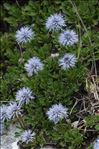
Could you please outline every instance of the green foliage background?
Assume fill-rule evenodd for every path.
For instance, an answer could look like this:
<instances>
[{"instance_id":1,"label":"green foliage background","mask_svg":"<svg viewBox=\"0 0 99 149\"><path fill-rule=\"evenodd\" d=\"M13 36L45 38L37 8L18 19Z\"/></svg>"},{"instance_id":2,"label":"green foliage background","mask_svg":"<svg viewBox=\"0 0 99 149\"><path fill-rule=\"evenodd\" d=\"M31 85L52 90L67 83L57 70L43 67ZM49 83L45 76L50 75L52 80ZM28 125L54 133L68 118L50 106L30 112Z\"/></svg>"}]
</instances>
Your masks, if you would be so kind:
<instances>
[{"instance_id":1,"label":"green foliage background","mask_svg":"<svg viewBox=\"0 0 99 149\"><path fill-rule=\"evenodd\" d=\"M71 122L67 124L64 120L55 127L53 123L49 122L45 114L48 108L53 104L59 103L59 102L68 107L70 111L75 101L74 97L75 93L79 92L81 87L84 88L85 84L86 77L90 70L90 66L93 62L93 52L97 63L99 60L99 31L98 27L99 17L99 9L98 0L76 0L74 1L77 7L79 13L87 29L87 34L85 31L69 0L36 0L22 1L22 0L18 2L8 1L2 1L1 10L1 14L2 32L0 33L1 37L1 97L1 101L9 101L15 99L15 94L17 90L24 86L27 86L31 88L36 96L36 100L25 107L25 114L24 118L28 126L32 125L32 127L37 133L36 144L35 142L34 146L38 145L40 146L49 143L49 142L54 143L61 148L66 146L70 149L81 148L81 145L84 144L85 138L84 134L71 126L71 123L76 120L75 112L77 112L77 108L73 110L74 115L70 115ZM60 12L64 14L68 28L76 30L79 36L80 42L76 45L72 47L65 47L61 46L58 42L58 34L54 33L51 40L48 33L45 27L45 23L47 18L52 14ZM74 53L79 58L78 62L75 68L67 71L63 71L59 68L58 63L58 58L53 58L50 56L53 49L57 49L59 53L59 57L63 56L67 52ZM22 48L22 52L21 54L20 49L15 40L15 35L16 31L22 26L27 25L33 25L34 23L33 29L35 32L35 38L29 43L25 44ZM44 62L45 66L44 70L38 73L39 74L29 78L24 70L24 63L30 58L34 56L37 56ZM88 36L92 39L92 45L90 45ZM87 126L91 125L90 120Z\"/></svg>"}]
</instances>

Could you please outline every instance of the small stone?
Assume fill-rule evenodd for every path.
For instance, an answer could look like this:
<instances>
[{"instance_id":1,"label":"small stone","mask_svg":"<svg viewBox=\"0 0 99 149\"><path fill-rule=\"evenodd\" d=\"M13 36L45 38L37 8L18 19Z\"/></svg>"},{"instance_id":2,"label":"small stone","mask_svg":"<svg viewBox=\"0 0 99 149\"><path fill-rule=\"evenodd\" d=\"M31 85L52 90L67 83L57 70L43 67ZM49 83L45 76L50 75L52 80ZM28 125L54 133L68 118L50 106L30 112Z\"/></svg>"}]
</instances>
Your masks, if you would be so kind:
<instances>
[{"instance_id":1,"label":"small stone","mask_svg":"<svg viewBox=\"0 0 99 149\"><path fill-rule=\"evenodd\" d=\"M12 149L19 149L18 145L17 144L18 140L16 140L16 141L12 143Z\"/></svg>"},{"instance_id":2,"label":"small stone","mask_svg":"<svg viewBox=\"0 0 99 149\"><path fill-rule=\"evenodd\" d=\"M94 147L93 145L94 149L99 149L99 138L97 138L94 143Z\"/></svg>"},{"instance_id":3,"label":"small stone","mask_svg":"<svg viewBox=\"0 0 99 149\"><path fill-rule=\"evenodd\" d=\"M18 133L19 129L15 127L17 126L16 125L12 125L10 126L8 131L5 132L7 133L1 136L1 142L0 146L1 144L1 149L18 149L20 148L16 148L12 146L14 142L15 144L16 140L18 142L16 138L15 137L15 132L17 131ZM17 145L17 147L18 147L18 146Z\"/></svg>"},{"instance_id":4,"label":"small stone","mask_svg":"<svg viewBox=\"0 0 99 149\"><path fill-rule=\"evenodd\" d=\"M51 57L55 58L53 57L58 57L59 55L59 53L53 53L52 52Z\"/></svg>"},{"instance_id":5,"label":"small stone","mask_svg":"<svg viewBox=\"0 0 99 149\"><path fill-rule=\"evenodd\" d=\"M79 121L76 121L72 123L72 126L75 128L77 128Z\"/></svg>"}]
</instances>

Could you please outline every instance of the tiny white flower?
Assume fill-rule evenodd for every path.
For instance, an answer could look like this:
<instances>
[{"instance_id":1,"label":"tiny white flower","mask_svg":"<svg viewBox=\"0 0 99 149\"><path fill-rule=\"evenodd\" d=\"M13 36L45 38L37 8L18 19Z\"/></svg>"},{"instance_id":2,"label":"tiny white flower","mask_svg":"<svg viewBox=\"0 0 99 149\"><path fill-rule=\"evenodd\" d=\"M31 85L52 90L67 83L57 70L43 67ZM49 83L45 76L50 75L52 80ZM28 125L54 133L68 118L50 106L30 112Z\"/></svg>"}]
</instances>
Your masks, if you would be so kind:
<instances>
[{"instance_id":1,"label":"tiny white flower","mask_svg":"<svg viewBox=\"0 0 99 149\"><path fill-rule=\"evenodd\" d=\"M52 121L56 124L61 120L64 118L67 118L68 116L68 112L67 114L68 108L65 107L61 104L56 104L54 105L50 108L49 109L47 112L48 119L51 121Z\"/></svg>"},{"instance_id":2,"label":"tiny white flower","mask_svg":"<svg viewBox=\"0 0 99 149\"><path fill-rule=\"evenodd\" d=\"M63 26L66 26L65 23L63 16L61 14L57 14L57 13L53 15L52 15L49 17L48 18L46 22L46 28L50 31L56 31L61 30Z\"/></svg>"},{"instance_id":3,"label":"tiny white flower","mask_svg":"<svg viewBox=\"0 0 99 149\"><path fill-rule=\"evenodd\" d=\"M32 142L35 137L36 133L35 135L35 132L33 132L30 130L25 130L21 136L21 141L27 144L30 142Z\"/></svg>"},{"instance_id":4,"label":"tiny white flower","mask_svg":"<svg viewBox=\"0 0 99 149\"><path fill-rule=\"evenodd\" d=\"M66 54L61 58L59 60L59 65L61 68L61 69L65 70L75 66L75 64L77 61L77 59L74 54Z\"/></svg>"},{"instance_id":5,"label":"tiny white flower","mask_svg":"<svg viewBox=\"0 0 99 149\"><path fill-rule=\"evenodd\" d=\"M21 43L25 43L29 41L34 37L34 33L30 27L24 26L26 27L21 27L20 29L16 31L16 36L15 34L16 40L19 44Z\"/></svg>"},{"instance_id":6,"label":"tiny white flower","mask_svg":"<svg viewBox=\"0 0 99 149\"><path fill-rule=\"evenodd\" d=\"M53 58L60 56L59 55L59 53L52 53L51 56Z\"/></svg>"},{"instance_id":7,"label":"tiny white flower","mask_svg":"<svg viewBox=\"0 0 99 149\"><path fill-rule=\"evenodd\" d=\"M39 58L35 57L31 58L27 61L29 62L25 64L25 69L27 72L29 77L31 77L33 75L38 73L38 71L43 70L43 67L44 65Z\"/></svg>"},{"instance_id":8,"label":"tiny white flower","mask_svg":"<svg viewBox=\"0 0 99 149\"><path fill-rule=\"evenodd\" d=\"M20 106L15 102L11 102L8 107L7 111L8 119L11 119L17 117L15 116L23 115L21 113L22 111Z\"/></svg>"},{"instance_id":9,"label":"tiny white flower","mask_svg":"<svg viewBox=\"0 0 99 149\"><path fill-rule=\"evenodd\" d=\"M4 122L7 118L8 120L7 110L8 106L4 105L3 104L0 108L0 121Z\"/></svg>"},{"instance_id":10,"label":"tiny white flower","mask_svg":"<svg viewBox=\"0 0 99 149\"><path fill-rule=\"evenodd\" d=\"M35 98L33 95L31 90L27 87L24 87L22 88L21 89L17 91L16 96L16 101L18 101L20 106L22 106L24 104L30 103L28 102L32 99L36 99Z\"/></svg>"},{"instance_id":11,"label":"tiny white flower","mask_svg":"<svg viewBox=\"0 0 99 149\"><path fill-rule=\"evenodd\" d=\"M99 149L99 138L97 138L94 144L94 149Z\"/></svg>"},{"instance_id":12,"label":"tiny white flower","mask_svg":"<svg viewBox=\"0 0 99 149\"><path fill-rule=\"evenodd\" d=\"M64 31L64 32L60 34L59 39L59 43L63 45L63 46L68 45L66 46L71 46L76 43L78 42L78 35L72 30L68 30Z\"/></svg>"}]
</instances>

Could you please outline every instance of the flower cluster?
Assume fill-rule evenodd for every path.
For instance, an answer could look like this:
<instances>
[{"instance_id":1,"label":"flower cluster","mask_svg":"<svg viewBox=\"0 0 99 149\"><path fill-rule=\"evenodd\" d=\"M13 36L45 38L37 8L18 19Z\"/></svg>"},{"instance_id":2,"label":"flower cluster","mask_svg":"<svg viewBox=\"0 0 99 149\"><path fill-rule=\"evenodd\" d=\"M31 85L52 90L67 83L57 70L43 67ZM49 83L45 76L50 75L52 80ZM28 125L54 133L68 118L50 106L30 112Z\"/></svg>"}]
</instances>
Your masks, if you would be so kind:
<instances>
[{"instance_id":1,"label":"flower cluster","mask_svg":"<svg viewBox=\"0 0 99 149\"><path fill-rule=\"evenodd\" d=\"M29 130L25 130L21 136L21 141L26 143L27 145L30 141L31 143L33 139L34 139L36 134L34 133L36 132L32 132L29 128Z\"/></svg>"},{"instance_id":2,"label":"flower cluster","mask_svg":"<svg viewBox=\"0 0 99 149\"><path fill-rule=\"evenodd\" d=\"M22 116L22 114L23 110L21 108L23 104L26 104L30 102L28 101L35 99L35 97L34 97L32 92L28 87L25 87L21 88L21 89L17 91L16 96L16 102L14 101L15 102L11 102L7 105L2 105L0 108L0 112L1 110L0 115L0 135L4 134L3 133L4 127L4 121L6 120L10 120L16 117L19 118L17 117ZM35 136L35 133L30 130L28 130L24 132L21 137L21 141L27 144L33 140Z\"/></svg>"},{"instance_id":3,"label":"flower cluster","mask_svg":"<svg viewBox=\"0 0 99 149\"><path fill-rule=\"evenodd\" d=\"M30 102L28 101L35 99L35 97L33 95L31 90L27 87L23 87L23 88L17 91L16 96L16 102L11 102L7 105L2 105L0 108L0 112L1 110L0 115L1 113L0 117L0 121L4 122L6 120L14 118L17 116L22 114L22 109L21 108L23 104L26 104Z\"/></svg>"},{"instance_id":4,"label":"flower cluster","mask_svg":"<svg viewBox=\"0 0 99 149\"><path fill-rule=\"evenodd\" d=\"M6 110L7 112L8 107L6 105L2 105L0 108L0 122L4 122L7 118L8 120L8 116Z\"/></svg>"},{"instance_id":5,"label":"flower cluster","mask_svg":"<svg viewBox=\"0 0 99 149\"><path fill-rule=\"evenodd\" d=\"M52 15L49 17L48 18L46 22L46 28L50 31L57 31L63 29L61 28L65 26L65 22L63 16L61 14L57 14L57 13L53 15Z\"/></svg>"},{"instance_id":6,"label":"flower cluster","mask_svg":"<svg viewBox=\"0 0 99 149\"><path fill-rule=\"evenodd\" d=\"M62 30L63 32L60 34L59 39L59 43L64 46L71 46L78 42L78 35L72 30L66 29L65 31L63 28L63 27L67 28L66 27L65 21L62 15L60 14L56 14L52 15L49 17L48 18L45 25L46 25L46 27L49 31L53 31Z\"/></svg>"},{"instance_id":7,"label":"flower cluster","mask_svg":"<svg viewBox=\"0 0 99 149\"><path fill-rule=\"evenodd\" d=\"M22 110L21 109L19 105L15 102L11 102L8 107L6 111L7 113L8 119L10 119L14 118L19 115L21 115Z\"/></svg>"},{"instance_id":8,"label":"flower cluster","mask_svg":"<svg viewBox=\"0 0 99 149\"><path fill-rule=\"evenodd\" d=\"M78 35L72 30L68 30L64 31L64 32L60 34L59 39L59 43L63 45L64 47L64 45L71 46L76 43L78 42Z\"/></svg>"},{"instance_id":9,"label":"flower cluster","mask_svg":"<svg viewBox=\"0 0 99 149\"><path fill-rule=\"evenodd\" d=\"M64 118L67 118L68 116L68 112L67 114L68 109L61 104L56 104L54 105L50 108L49 109L47 112L47 115L49 119L50 120L54 122L56 124L61 120Z\"/></svg>"},{"instance_id":10,"label":"flower cluster","mask_svg":"<svg viewBox=\"0 0 99 149\"><path fill-rule=\"evenodd\" d=\"M34 33L31 28L30 28L26 26L25 27L21 27L20 29L16 31L16 37L15 35L16 39L16 40L19 44L22 43L22 44L27 42L31 40L34 36Z\"/></svg>"},{"instance_id":11,"label":"flower cluster","mask_svg":"<svg viewBox=\"0 0 99 149\"><path fill-rule=\"evenodd\" d=\"M69 68L74 67L76 62L77 62L77 57L76 59L75 55L71 54L66 54L61 58L59 60L59 65L61 68L61 69L65 70Z\"/></svg>"},{"instance_id":12,"label":"flower cluster","mask_svg":"<svg viewBox=\"0 0 99 149\"><path fill-rule=\"evenodd\" d=\"M16 92L15 100L16 99L14 102L9 103L9 105L2 105L1 110L1 116L0 121L1 119L3 123L6 120L10 120L14 118L22 115L23 110L21 109L23 105L28 104L30 101L35 99L35 97L32 92L30 88L26 87L24 87L20 89ZM63 45L64 46L71 46L78 42L78 35L72 30L65 30L64 32L63 28L66 27L65 21L64 18L61 14L57 14L57 13L53 15L49 16L46 22L46 27L49 31L53 32L54 31L62 31L62 32L59 37L59 43ZM60 121L65 118L66 120L68 117L68 108L59 103L60 104L55 104L50 107L46 113L47 116L50 121L54 122L54 124L56 124ZM38 57L33 57L28 60L28 61L24 66L24 68L26 71L29 77L31 77L35 74L38 74L38 72L44 69L44 65ZM17 43L20 44L26 43L29 41L34 37L34 33L30 27L25 26L16 31L16 35L15 35ZM60 65L61 69L66 70L72 67L74 67L77 61L77 59L75 55L73 54L68 54L68 53L63 56L63 57L59 59L59 67ZM25 130L21 136L21 140L22 142L27 144L32 141L35 137L36 133L29 129L30 130ZM56 56L58 55L54 55L54 57ZM52 56L53 58L53 55Z\"/></svg>"},{"instance_id":13,"label":"flower cluster","mask_svg":"<svg viewBox=\"0 0 99 149\"><path fill-rule=\"evenodd\" d=\"M56 31L60 29L62 30L62 32L59 37L59 43L64 46L71 46L78 42L78 35L72 30L68 29L64 30L63 27L66 27L65 22L62 15L60 14L53 14L55 15L50 15L52 16L48 17L46 24L46 28L50 30L48 31ZM62 68L60 69L66 70L72 67L74 67L77 61L77 59L75 55L73 54L68 53L66 54L61 58L59 60L59 66Z\"/></svg>"},{"instance_id":14,"label":"flower cluster","mask_svg":"<svg viewBox=\"0 0 99 149\"><path fill-rule=\"evenodd\" d=\"M21 88L21 89L17 91L16 96L16 101L20 102L19 103L19 105L23 106L21 105L25 104L29 103L29 101L36 98L34 97L31 90L27 87L25 87Z\"/></svg>"},{"instance_id":15,"label":"flower cluster","mask_svg":"<svg viewBox=\"0 0 99 149\"><path fill-rule=\"evenodd\" d=\"M46 28L50 31L58 31L58 30L62 31L62 32L59 37L59 43L64 46L71 46L78 42L78 36L73 30L69 30L69 29L64 30L64 26L66 29L66 25L63 17L61 14L56 14L49 16L46 22ZM67 110L69 110L65 107L60 103L61 104L56 104L51 107L47 112L48 119L52 121L56 124L57 123L64 118L67 118L68 116ZM75 55L74 54L70 54L68 53L63 56L63 57L59 59L59 67L60 65L61 69L66 70L72 67L74 67L77 61L77 59Z\"/></svg>"},{"instance_id":16,"label":"flower cluster","mask_svg":"<svg viewBox=\"0 0 99 149\"><path fill-rule=\"evenodd\" d=\"M37 71L43 70L43 66L44 66L40 59L36 57L32 57L34 58L31 58L27 61L29 62L25 64L25 69L27 72L29 77L30 75L30 78L33 74L37 74L39 72Z\"/></svg>"}]
</instances>

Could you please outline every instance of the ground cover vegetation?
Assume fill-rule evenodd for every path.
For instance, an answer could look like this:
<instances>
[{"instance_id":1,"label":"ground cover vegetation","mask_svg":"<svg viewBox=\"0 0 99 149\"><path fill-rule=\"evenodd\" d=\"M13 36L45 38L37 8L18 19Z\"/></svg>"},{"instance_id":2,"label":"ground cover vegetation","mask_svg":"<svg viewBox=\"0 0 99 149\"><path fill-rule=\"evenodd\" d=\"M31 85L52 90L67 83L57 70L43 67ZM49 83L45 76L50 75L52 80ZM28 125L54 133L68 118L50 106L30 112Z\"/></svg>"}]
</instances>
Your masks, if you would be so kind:
<instances>
[{"instance_id":1,"label":"ground cover vegetation","mask_svg":"<svg viewBox=\"0 0 99 149\"><path fill-rule=\"evenodd\" d=\"M20 128L20 132L16 132L15 136L21 136L19 142L18 142L21 148L30 149L36 149L45 146L46 144L50 144L60 149L92 149L93 147L92 142L98 138L99 126L99 5L98 0L49 0L15 0L11 1L3 0L1 2L1 60L1 86L0 90L1 94L1 104L0 111L1 109L0 128L2 125L1 134L3 128L8 126L12 123L18 123L18 127Z\"/></svg>"}]
</instances>

